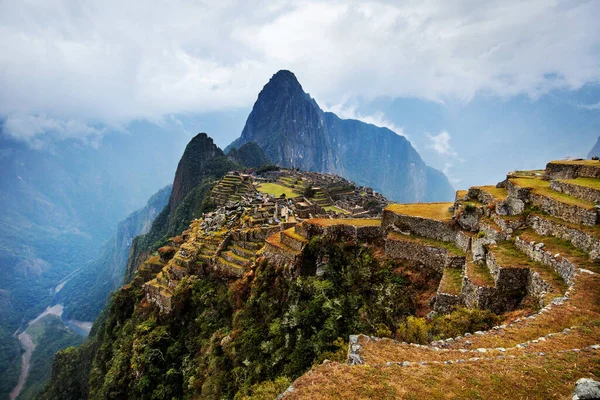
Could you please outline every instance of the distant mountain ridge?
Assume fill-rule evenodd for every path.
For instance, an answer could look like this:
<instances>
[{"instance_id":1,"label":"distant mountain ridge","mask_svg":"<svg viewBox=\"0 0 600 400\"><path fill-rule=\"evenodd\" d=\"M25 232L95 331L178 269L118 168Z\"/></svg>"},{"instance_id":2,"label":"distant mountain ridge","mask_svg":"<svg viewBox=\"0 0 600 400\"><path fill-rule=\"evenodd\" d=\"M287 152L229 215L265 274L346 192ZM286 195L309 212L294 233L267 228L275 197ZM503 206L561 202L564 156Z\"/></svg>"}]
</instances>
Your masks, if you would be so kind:
<instances>
[{"instance_id":1,"label":"distant mountain ridge","mask_svg":"<svg viewBox=\"0 0 600 400\"><path fill-rule=\"evenodd\" d=\"M260 92L240 137L225 149L238 148L248 142L256 142L273 162L284 167L297 167L303 170L338 174L361 185L368 186L399 202L439 201L453 199L454 190L444 174L426 165L407 139L390 130L355 120L345 120L330 112L324 112L302 87L292 72L283 70L276 73Z\"/></svg>"},{"instance_id":2,"label":"distant mountain ridge","mask_svg":"<svg viewBox=\"0 0 600 400\"><path fill-rule=\"evenodd\" d=\"M591 159L593 157L600 157L600 137L598 137L597 141L593 147L590 151L587 156L588 159Z\"/></svg>"}]
</instances>

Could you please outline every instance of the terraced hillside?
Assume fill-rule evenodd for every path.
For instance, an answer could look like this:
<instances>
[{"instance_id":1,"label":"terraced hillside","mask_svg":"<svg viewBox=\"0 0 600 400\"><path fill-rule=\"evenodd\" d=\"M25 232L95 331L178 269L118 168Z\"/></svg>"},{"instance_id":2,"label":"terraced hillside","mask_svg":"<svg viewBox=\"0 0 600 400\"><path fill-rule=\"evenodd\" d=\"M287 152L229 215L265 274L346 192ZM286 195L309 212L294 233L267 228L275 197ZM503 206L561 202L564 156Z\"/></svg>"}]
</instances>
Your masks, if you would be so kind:
<instances>
[{"instance_id":1,"label":"terraced hillside","mask_svg":"<svg viewBox=\"0 0 600 400\"><path fill-rule=\"evenodd\" d=\"M230 174L214 188L217 197L245 182L246 192L198 219L145 262L133 281L116 296L93 367L90 392L99 398L114 393L135 398L167 392L178 398L225 398L260 394L287 399L490 398L568 398L578 378L600 377L600 228L594 196L600 195L600 163L551 162L545 171L516 171L496 186L478 186L457 192L453 203L389 204L377 213L334 214L303 196L291 198L264 190L265 183L293 190L320 187L337 205L359 204L362 198L378 199L364 187L342 187L337 177L285 170L254 176ZM74 386L58 382L53 390Z\"/></svg>"},{"instance_id":2,"label":"terraced hillside","mask_svg":"<svg viewBox=\"0 0 600 400\"><path fill-rule=\"evenodd\" d=\"M479 331L443 339L431 337L424 343L411 343L399 332L396 337L380 338L361 335L351 336L347 363L324 363L299 378L283 395L284 399L386 398L567 398L573 390L575 382L582 377L599 377L600 323L600 269L598 247L600 240L595 196L600 194L600 162L551 162L543 175L536 171L511 174L497 187L482 186L459 192L450 217L445 211L446 205L392 205L383 214L382 228L386 233L386 255L395 258L421 260L424 268L437 268L443 272L434 307L436 312L448 312L454 305L490 309L503 314L504 322L489 331Z\"/></svg>"}]
</instances>

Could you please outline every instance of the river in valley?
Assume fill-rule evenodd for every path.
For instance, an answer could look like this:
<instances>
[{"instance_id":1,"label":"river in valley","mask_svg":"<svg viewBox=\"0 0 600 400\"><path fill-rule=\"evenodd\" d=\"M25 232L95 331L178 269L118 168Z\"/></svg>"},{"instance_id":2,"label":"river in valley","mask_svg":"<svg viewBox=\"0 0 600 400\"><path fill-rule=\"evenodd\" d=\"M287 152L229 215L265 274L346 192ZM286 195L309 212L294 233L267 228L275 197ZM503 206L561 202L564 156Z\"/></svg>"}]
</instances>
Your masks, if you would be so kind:
<instances>
[{"instance_id":1,"label":"river in valley","mask_svg":"<svg viewBox=\"0 0 600 400\"><path fill-rule=\"evenodd\" d=\"M24 350L18 383L9 395L10 400L15 400L19 395L23 389L28 376L31 363L32 354L35 348L35 344L31 336L28 332L29 327L46 316L53 315L61 318L64 325L68 327L76 333L82 336L88 336L93 322L86 321L68 320L63 319L64 306L60 303L47 308L35 318L28 322L25 329L17 336L21 346ZM59 291L63 288L65 281L57 286L55 293Z\"/></svg>"}]
</instances>

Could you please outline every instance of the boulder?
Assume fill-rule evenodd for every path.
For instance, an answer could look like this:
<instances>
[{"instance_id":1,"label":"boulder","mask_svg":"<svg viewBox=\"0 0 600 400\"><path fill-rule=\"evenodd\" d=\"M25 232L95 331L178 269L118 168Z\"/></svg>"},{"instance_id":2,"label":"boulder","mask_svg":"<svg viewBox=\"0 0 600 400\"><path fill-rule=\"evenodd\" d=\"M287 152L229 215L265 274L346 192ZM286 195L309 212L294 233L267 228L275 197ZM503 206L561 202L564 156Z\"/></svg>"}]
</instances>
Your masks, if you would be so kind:
<instances>
[{"instance_id":1,"label":"boulder","mask_svg":"<svg viewBox=\"0 0 600 400\"><path fill-rule=\"evenodd\" d=\"M572 400L579 400L600 399L600 382L590 379L585 378L581 378L576 382L575 389L573 393Z\"/></svg>"}]
</instances>

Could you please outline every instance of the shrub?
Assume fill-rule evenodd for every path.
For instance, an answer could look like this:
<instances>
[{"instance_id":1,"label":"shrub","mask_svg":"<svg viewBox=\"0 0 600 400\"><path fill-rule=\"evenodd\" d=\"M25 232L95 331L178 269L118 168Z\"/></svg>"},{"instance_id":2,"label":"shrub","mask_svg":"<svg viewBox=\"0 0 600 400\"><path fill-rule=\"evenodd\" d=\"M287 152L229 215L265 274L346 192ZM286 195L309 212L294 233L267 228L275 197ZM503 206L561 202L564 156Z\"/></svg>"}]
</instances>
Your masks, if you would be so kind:
<instances>
[{"instance_id":1,"label":"shrub","mask_svg":"<svg viewBox=\"0 0 600 400\"><path fill-rule=\"evenodd\" d=\"M468 203L465 206L465 212L470 213L475 212L476 210L476 206L472 204Z\"/></svg>"},{"instance_id":2,"label":"shrub","mask_svg":"<svg viewBox=\"0 0 600 400\"><path fill-rule=\"evenodd\" d=\"M486 232L484 231L479 231L477 236L479 237L477 238L485 238L486 236Z\"/></svg>"}]
</instances>

